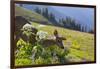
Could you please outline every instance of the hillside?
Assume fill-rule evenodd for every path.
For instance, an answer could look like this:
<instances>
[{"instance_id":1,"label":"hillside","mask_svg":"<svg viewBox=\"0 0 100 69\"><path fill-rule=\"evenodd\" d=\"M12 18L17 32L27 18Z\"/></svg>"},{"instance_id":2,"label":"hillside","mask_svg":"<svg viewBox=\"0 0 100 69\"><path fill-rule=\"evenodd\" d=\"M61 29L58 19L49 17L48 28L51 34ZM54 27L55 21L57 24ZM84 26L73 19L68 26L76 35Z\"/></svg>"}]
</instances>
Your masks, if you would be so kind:
<instances>
[{"instance_id":1,"label":"hillside","mask_svg":"<svg viewBox=\"0 0 100 69\"><path fill-rule=\"evenodd\" d=\"M27 43L22 41L23 40L19 40L17 44L25 45L23 46L25 47L21 47L19 50L19 52L16 56L15 64L16 66L27 65L37 65L58 64L79 62L83 62L94 61L95 58L93 57L95 56L94 51L94 35L92 34L85 33L77 31L75 31L59 27L58 27L47 25L40 24L35 22L31 22L33 26L35 26L38 30L39 31L43 31L47 32L49 36L53 36L53 33L56 28L59 34L60 35L66 38L66 39L68 39L63 42L64 46L64 49L62 49L59 47L55 45L48 47L44 48L43 46L33 46L33 49L32 47L32 45L28 45ZM32 54L32 49L37 50L35 51L37 51L36 57L32 59L30 59L33 53ZM51 56L52 51L53 52L55 53L55 52L59 55L55 57ZM28 54L27 55L27 50L30 53ZM42 48L43 50L43 51L41 50ZM64 50L65 48L66 50L66 51Z\"/></svg>"},{"instance_id":2,"label":"hillside","mask_svg":"<svg viewBox=\"0 0 100 69\"><path fill-rule=\"evenodd\" d=\"M93 17L94 17L94 13L93 12L94 12L94 9L93 8L78 8L78 7L67 7L67 6L66 7L60 7L60 6L49 6L49 5L46 6L46 5L28 5L28 4L24 4L23 7L28 9L32 11L33 11L33 9L35 9L37 7L42 9L42 8L48 8L49 12L52 12L53 14L55 14L56 18L58 21L59 19L66 18L66 16L70 16L71 18L75 19L78 23L80 23L81 25L86 25L88 29L88 31L91 27L93 27L93 24L95 24L93 23L95 21L93 20L94 19ZM61 10L61 9L63 9ZM85 17L83 18L83 17ZM63 10L63 11L62 10ZM73 12L74 11L74 12ZM79 15L78 15L79 14Z\"/></svg>"},{"instance_id":3,"label":"hillside","mask_svg":"<svg viewBox=\"0 0 100 69\"><path fill-rule=\"evenodd\" d=\"M89 61L94 61L94 35L92 34L85 33L77 31L75 31L63 28L59 27L52 26L46 25L43 26L45 27L40 27L39 30L42 30L48 32L49 35L53 35L53 32L56 28L58 30L59 34L65 37L66 37L66 39L68 40L64 41L64 45L67 50L68 48L70 52L67 57L68 58L73 62L75 61L76 62L82 61L80 62ZM40 24L38 24L34 22L32 24L36 27L38 28L39 25L42 25Z\"/></svg>"},{"instance_id":4,"label":"hillside","mask_svg":"<svg viewBox=\"0 0 100 69\"><path fill-rule=\"evenodd\" d=\"M54 36L53 33L55 29L58 31L59 35L64 37L68 40L64 40L63 42L64 46L65 49L62 49L56 45L52 45L52 46L46 48L41 45L40 43L40 46L37 40L37 44L35 46L24 41L20 39L19 40L17 43L17 47L19 48L18 50L18 53L14 56L16 57L15 61L15 65L19 65L17 66L24 65L30 65L39 64L37 65L42 64L53 64L60 63L60 64L64 63L68 62L66 63L75 62L81 62L94 61L95 58L93 57L95 56L94 51L94 34L91 34L83 32L72 30L66 28L55 26L50 25L53 24L47 20L49 19L47 19L41 15L35 12L33 12L29 10L22 7L20 7L16 5L15 6L15 16L22 16L26 18L33 26L37 28L38 31L43 31L48 33L48 36ZM36 51L36 55L34 60L30 57L32 56L34 51ZM57 55L55 56L58 58L54 58L52 55L52 51L54 54L56 51ZM30 32L26 33L29 34L29 33ZM20 46L21 46L20 49L19 47ZM47 24L44 24L45 23Z\"/></svg>"},{"instance_id":5,"label":"hillside","mask_svg":"<svg viewBox=\"0 0 100 69\"><path fill-rule=\"evenodd\" d=\"M15 6L15 16L22 16L29 20L34 21L41 22L41 23L45 22L46 23L51 24L48 20L39 14L26 9L22 7L20 7L16 5Z\"/></svg>"}]
</instances>

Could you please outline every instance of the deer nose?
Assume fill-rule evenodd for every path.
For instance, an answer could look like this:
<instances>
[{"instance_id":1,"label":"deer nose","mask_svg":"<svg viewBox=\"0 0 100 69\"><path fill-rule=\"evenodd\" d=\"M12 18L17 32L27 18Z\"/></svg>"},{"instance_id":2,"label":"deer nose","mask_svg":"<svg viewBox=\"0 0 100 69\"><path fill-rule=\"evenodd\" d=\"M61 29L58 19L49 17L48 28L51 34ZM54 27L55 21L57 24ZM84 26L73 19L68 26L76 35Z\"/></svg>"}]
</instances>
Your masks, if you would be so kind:
<instances>
[{"instance_id":1,"label":"deer nose","mask_svg":"<svg viewBox=\"0 0 100 69\"><path fill-rule=\"evenodd\" d=\"M64 49L63 45L61 48Z\"/></svg>"}]
</instances>

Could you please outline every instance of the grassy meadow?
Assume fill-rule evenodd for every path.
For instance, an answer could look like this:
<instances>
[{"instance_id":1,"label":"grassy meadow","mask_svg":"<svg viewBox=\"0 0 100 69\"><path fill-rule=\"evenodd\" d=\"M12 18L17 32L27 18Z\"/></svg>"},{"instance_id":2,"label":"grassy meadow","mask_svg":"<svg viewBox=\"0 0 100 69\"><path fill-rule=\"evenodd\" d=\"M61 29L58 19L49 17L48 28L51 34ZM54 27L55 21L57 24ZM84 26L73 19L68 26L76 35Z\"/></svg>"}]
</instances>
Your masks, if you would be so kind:
<instances>
[{"instance_id":1,"label":"grassy meadow","mask_svg":"<svg viewBox=\"0 0 100 69\"><path fill-rule=\"evenodd\" d=\"M44 31L48 32L49 35L53 36L53 33L54 29L57 29L60 35L65 36L63 37L67 37L65 38L68 39L63 42L65 47L69 52L65 55L62 57L66 58L66 62L68 59L69 64L71 62L81 62L94 61L94 54L95 56L94 51L94 38L93 36L95 35L91 34L85 33L77 31L67 29L59 27L52 26L48 25L43 25L43 27L38 27L42 25L41 24L33 22L31 22L33 26L37 27L38 29ZM52 63L48 60L45 60L47 59L49 59L49 58L41 59L43 58L38 58L36 61L36 63L33 63L31 59L23 58L19 59L21 60L17 59L16 60L16 65L23 65L27 64L25 65L29 64L27 65L34 64L51 64L49 63L53 64L57 64L56 63ZM43 48L47 51L46 52L50 51L49 52L57 50L59 51L57 51L58 53L64 50L62 49L61 49L55 46L54 47L52 46L49 48L53 47L53 50L49 51L50 50ZM46 54L45 52L45 55L48 55L48 53ZM61 63L59 62L57 61L57 63ZM22 54L24 55L26 53ZM53 56L48 56L51 57L52 57ZM50 59L51 60L53 59L50 58ZM20 39L19 42L21 41ZM25 50L26 50L25 48L24 52ZM40 52L39 54L41 54Z\"/></svg>"},{"instance_id":2,"label":"grassy meadow","mask_svg":"<svg viewBox=\"0 0 100 69\"><path fill-rule=\"evenodd\" d=\"M58 30L59 34L65 37L66 37L67 40L64 41L64 46L70 50L70 54L69 52L68 56L74 58L72 59L71 59L73 63L74 61L74 60L78 62L80 61L84 61L82 62L87 61L94 61L94 36L95 35L86 33L73 30L71 30L59 27L52 26L44 25L45 26L38 29L40 30L47 31L49 35L53 35L53 32L56 28ZM33 24L36 28L37 27L40 25L42 25L34 22L32 22L32 26ZM79 59L81 60L78 60Z\"/></svg>"},{"instance_id":3,"label":"grassy meadow","mask_svg":"<svg viewBox=\"0 0 100 69\"><path fill-rule=\"evenodd\" d=\"M39 30L37 31L45 31L49 34L47 35L53 36L53 33L55 29L58 31L59 35L60 35L66 38L67 39L63 41L64 47L66 50L65 52L64 49L62 49L57 46L56 45L45 48L40 45L37 42L37 45L33 46L33 45L26 42L21 39L17 42L17 47L19 48L19 52L16 54L15 55L15 64L16 66L25 65L38 65L55 64L63 64L68 63L81 62L94 61L95 58L93 57L95 56L94 51L94 34L87 33L74 30L72 30L65 28L51 25L47 25L39 23L35 21L29 20L32 26L33 26ZM39 14L26 9L18 6L15 6L15 16L23 16L27 18L25 19L29 19L28 17L32 18L40 22L43 21L49 22L47 23L49 24L53 24L47 20L49 19L47 19ZM34 59L35 60L31 59L31 57L33 53L34 52L36 52L36 55ZM51 56L52 52L56 52L57 56L55 57ZM18 47L21 46L20 48ZM34 51L32 51L33 50L34 48Z\"/></svg>"}]
</instances>

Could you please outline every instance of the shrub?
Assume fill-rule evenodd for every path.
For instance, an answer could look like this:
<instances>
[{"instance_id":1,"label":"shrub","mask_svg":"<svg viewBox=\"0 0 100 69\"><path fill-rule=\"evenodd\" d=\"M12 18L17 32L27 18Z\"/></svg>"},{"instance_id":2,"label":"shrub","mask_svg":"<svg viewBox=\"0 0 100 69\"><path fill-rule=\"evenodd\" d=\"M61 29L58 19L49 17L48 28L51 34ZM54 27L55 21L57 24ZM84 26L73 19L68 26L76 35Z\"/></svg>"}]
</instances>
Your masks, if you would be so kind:
<instances>
[{"instance_id":1,"label":"shrub","mask_svg":"<svg viewBox=\"0 0 100 69\"><path fill-rule=\"evenodd\" d=\"M26 42L21 39L17 42L17 48L19 52L14 56L17 58L29 58L31 56L32 52L32 50L33 46L29 43Z\"/></svg>"},{"instance_id":2,"label":"shrub","mask_svg":"<svg viewBox=\"0 0 100 69\"><path fill-rule=\"evenodd\" d=\"M55 45L47 47L42 46L38 41L42 39L43 39L47 38L47 35L48 33L44 31L40 31L36 34L40 37L36 40L39 40L34 44L36 45L33 45L28 42L26 42L21 39L17 42L17 48L19 52L15 55L16 59L16 65L22 65L35 64L33 65L38 64L59 64L66 63L65 55L66 57L68 53L68 51L64 51L66 50L60 48L59 46ZM29 34L26 36L30 36L30 35L27 31L25 34ZM31 56L34 55L33 57ZM33 58L30 58L31 57Z\"/></svg>"}]
</instances>

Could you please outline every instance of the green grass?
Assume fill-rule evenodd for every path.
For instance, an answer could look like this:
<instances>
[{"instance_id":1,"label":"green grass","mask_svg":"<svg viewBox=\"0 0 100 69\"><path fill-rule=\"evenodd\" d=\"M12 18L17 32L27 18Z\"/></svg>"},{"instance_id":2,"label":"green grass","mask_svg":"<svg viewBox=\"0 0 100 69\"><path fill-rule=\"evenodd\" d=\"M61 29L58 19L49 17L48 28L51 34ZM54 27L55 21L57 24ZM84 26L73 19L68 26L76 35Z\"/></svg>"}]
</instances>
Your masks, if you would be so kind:
<instances>
[{"instance_id":1,"label":"green grass","mask_svg":"<svg viewBox=\"0 0 100 69\"><path fill-rule=\"evenodd\" d=\"M27 18L32 18L32 19L42 22L40 21L45 21L49 23L50 25L51 23L47 20L49 19L47 19L41 15L33 11L31 11L25 8L17 6L16 4L15 7L15 16L24 16L25 18L29 17Z\"/></svg>"},{"instance_id":2,"label":"green grass","mask_svg":"<svg viewBox=\"0 0 100 69\"><path fill-rule=\"evenodd\" d=\"M51 64L60 63L64 61L59 61L56 59L54 59L52 58L50 53L53 51L55 51L58 55L58 56L63 58L63 60L71 62L79 62L90 61L94 61L94 35L92 34L81 32L73 30L71 30L55 26L46 25L43 27L39 27L41 24L42 26L42 24L34 22L32 22L30 21L34 27L35 27L39 30L45 31L49 33L47 34L53 36L53 33L56 28L57 30L61 36L65 37L68 40L63 41L65 48L69 51L64 53L64 50L59 48L60 47L54 46L52 46L48 48L45 48L45 53L44 51L43 56L40 52L39 55L41 56L37 56L36 60L33 62L29 57L31 56L32 52L33 51L31 51L34 46L31 45L26 43L21 40L18 41L20 42L16 43L18 44L16 45L21 44L18 46L23 45L23 48L20 48L20 53L14 56L16 56L15 64L18 66L23 65L39 64ZM19 16L30 17L36 20L42 22L40 21L45 21L51 24L46 18L35 12L33 12L24 8L16 6L15 7L15 16ZM41 53L41 50L40 51Z\"/></svg>"},{"instance_id":3,"label":"green grass","mask_svg":"<svg viewBox=\"0 0 100 69\"><path fill-rule=\"evenodd\" d=\"M15 62L16 67L17 66L30 65L32 64L32 60L31 59L23 58L21 59L16 59Z\"/></svg>"},{"instance_id":4,"label":"green grass","mask_svg":"<svg viewBox=\"0 0 100 69\"><path fill-rule=\"evenodd\" d=\"M80 60L81 61L94 61L94 35L92 34L81 32L67 29L59 27L52 26L48 25L44 25L46 26L39 28L39 30L42 30L48 32L48 34L53 36L53 32L56 28L57 29L60 35L64 36L67 40L64 41L64 46L70 50L69 56L70 55L74 55L71 57L75 57L72 59L76 58L74 59L78 58L78 59L74 61ZM36 26L34 27L38 27L40 24L34 22L31 24Z\"/></svg>"},{"instance_id":5,"label":"green grass","mask_svg":"<svg viewBox=\"0 0 100 69\"><path fill-rule=\"evenodd\" d=\"M61 35L67 39L68 40L66 40L63 42L65 47L67 50L68 51L65 51L57 46L55 45L45 48L42 46L38 44L39 45L34 46L25 42L24 41L20 39L17 43L17 47L18 45L22 47L22 48L19 49L20 52L16 55L15 54L16 58L15 62L16 66L27 65L38 65L53 64L62 64L68 62L66 63L70 62L68 63L73 62L79 62L94 61L94 41L93 34L86 33L73 30L71 30L59 27L54 26L46 25L42 27L38 27L43 24L40 24L35 22L31 22L33 26L34 26L39 30L45 31L48 32L48 35L53 36L53 32L56 28L58 30L59 34L60 35ZM32 54L32 50L37 51L36 56L34 61L31 59L30 58ZM51 56L52 52L54 52L58 55L57 56L56 58L53 58L52 54ZM44 50L44 51L41 50L45 49Z\"/></svg>"}]
</instances>

